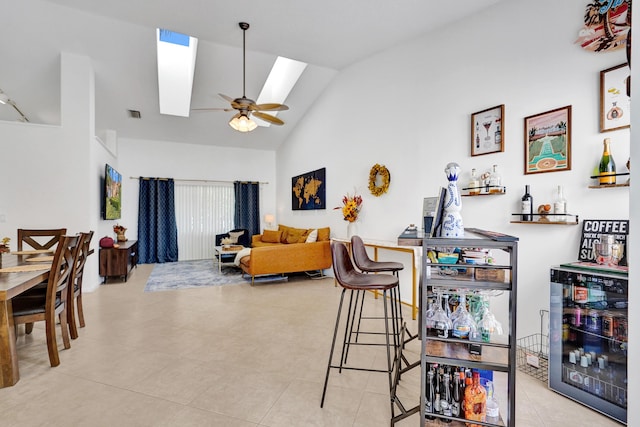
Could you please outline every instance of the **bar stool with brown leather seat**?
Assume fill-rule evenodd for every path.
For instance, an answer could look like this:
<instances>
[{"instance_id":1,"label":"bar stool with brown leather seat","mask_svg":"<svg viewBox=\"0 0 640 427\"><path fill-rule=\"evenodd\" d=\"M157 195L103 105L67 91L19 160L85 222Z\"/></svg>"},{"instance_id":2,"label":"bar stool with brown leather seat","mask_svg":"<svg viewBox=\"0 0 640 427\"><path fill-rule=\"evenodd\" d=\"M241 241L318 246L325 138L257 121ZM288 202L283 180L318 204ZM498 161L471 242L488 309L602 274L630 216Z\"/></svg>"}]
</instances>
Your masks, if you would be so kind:
<instances>
[{"instance_id":1,"label":"bar stool with brown leather seat","mask_svg":"<svg viewBox=\"0 0 640 427\"><path fill-rule=\"evenodd\" d=\"M388 374L390 393L394 386L393 375L396 359L396 348L390 341L390 333L389 323L393 321L386 304L394 305L395 300L387 297L390 290L398 286L398 278L389 274L368 275L357 271L354 267L346 247L343 243L332 241L331 245L332 259L335 278L342 288L342 292L335 325L321 402L321 407L323 407L326 394L329 376L331 369L346 370L355 370L375 372L384 372ZM357 308L354 303L354 291L381 291L383 295L385 343L357 343L350 340L351 335L349 331L351 317L356 315ZM350 366L346 364L345 355L346 348L350 345L382 345L386 347L387 363L387 369L378 369ZM342 352L339 364L332 363L345 295L347 291L350 291L349 305L345 325L345 331L342 348ZM393 414L393 396L391 402L391 409Z\"/></svg>"},{"instance_id":2,"label":"bar stool with brown leather seat","mask_svg":"<svg viewBox=\"0 0 640 427\"><path fill-rule=\"evenodd\" d=\"M375 261L369 258L366 248L360 236L354 235L351 239L351 250L354 263L357 268L364 273L390 273L399 278L398 271L405 269L401 262L379 261ZM396 299L399 303L391 306L398 309L392 314L395 321L393 324L394 328L394 340L397 347L399 344L400 332L404 322L401 307L401 303L400 286L391 290L390 297ZM360 308L356 326L356 318L352 319L353 324L351 330L356 336L356 342L360 333L361 320L371 318L362 315L366 292L359 292L356 296L356 305L359 299ZM415 337L411 336L408 341Z\"/></svg>"}]
</instances>

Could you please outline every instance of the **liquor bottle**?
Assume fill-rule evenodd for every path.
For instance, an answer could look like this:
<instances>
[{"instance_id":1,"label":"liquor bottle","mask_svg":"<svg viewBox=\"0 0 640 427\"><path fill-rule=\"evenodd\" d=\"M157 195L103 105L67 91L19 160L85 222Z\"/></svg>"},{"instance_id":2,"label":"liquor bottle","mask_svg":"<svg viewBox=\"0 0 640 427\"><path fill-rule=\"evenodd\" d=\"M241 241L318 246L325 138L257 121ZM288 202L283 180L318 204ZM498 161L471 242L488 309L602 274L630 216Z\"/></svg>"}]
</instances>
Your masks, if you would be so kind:
<instances>
[{"instance_id":1,"label":"liquor bottle","mask_svg":"<svg viewBox=\"0 0 640 427\"><path fill-rule=\"evenodd\" d=\"M460 377L461 376L456 373L455 372L452 393L452 399L451 410L452 416L456 417L460 417L461 413L462 396L461 391Z\"/></svg>"},{"instance_id":2,"label":"liquor bottle","mask_svg":"<svg viewBox=\"0 0 640 427\"><path fill-rule=\"evenodd\" d=\"M450 378L449 374L445 373L443 377L443 389L441 395L440 404L441 410L441 414L446 417L452 417L452 411L451 404L452 406L451 397ZM449 418L444 418L440 420L445 423L451 423L452 420Z\"/></svg>"},{"instance_id":3,"label":"liquor bottle","mask_svg":"<svg viewBox=\"0 0 640 427\"><path fill-rule=\"evenodd\" d=\"M554 214L561 214L554 217L556 222L566 222L568 218L565 214L567 213L566 204L566 200L563 194L563 187L560 185L558 185L556 198L554 202L553 208Z\"/></svg>"},{"instance_id":4,"label":"liquor bottle","mask_svg":"<svg viewBox=\"0 0 640 427\"><path fill-rule=\"evenodd\" d=\"M529 185L525 185L525 192L521 199L521 205L522 221L533 221L533 199L530 193L530 189Z\"/></svg>"},{"instance_id":5,"label":"liquor bottle","mask_svg":"<svg viewBox=\"0 0 640 427\"><path fill-rule=\"evenodd\" d=\"M492 171L489 180L489 193L491 194L502 193L501 180L501 175L498 170L498 165L493 165Z\"/></svg>"},{"instance_id":6,"label":"liquor bottle","mask_svg":"<svg viewBox=\"0 0 640 427\"><path fill-rule=\"evenodd\" d=\"M486 390L480 383L480 377L479 372L474 371L472 375L473 382L472 385L466 387L464 399L464 416L467 420L478 421L485 421L486 417L486 398L487 400ZM467 423L467 427L480 427L480 424Z\"/></svg>"},{"instance_id":7,"label":"liquor bottle","mask_svg":"<svg viewBox=\"0 0 640 427\"><path fill-rule=\"evenodd\" d=\"M477 173L475 168L474 167L471 171L471 178L468 185L469 189L469 195L474 196L479 194L480 192L480 182L478 179Z\"/></svg>"},{"instance_id":8,"label":"liquor bottle","mask_svg":"<svg viewBox=\"0 0 640 427\"><path fill-rule=\"evenodd\" d=\"M610 152L610 138L605 138L603 143L604 147L602 156L600 161L599 168L599 185L616 184L616 176L615 178L616 169L615 162Z\"/></svg>"},{"instance_id":9,"label":"liquor bottle","mask_svg":"<svg viewBox=\"0 0 640 427\"><path fill-rule=\"evenodd\" d=\"M434 378L434 371L430 369L427 373L427 382L425 400L426 400L425 405L425 411L427 415L434 412L435 391ZM432 420L436 418L432 416L426 415L426 419Z\"/></svg>"},{"instance_id":10,"label":"liquor bottle","mask_svg":"<svg viewBox=\"0 0 640 427\"><path fill-rule=\"evenodd\" d=\"M499 422L499 404L494 394L494 386L492 381L487 381L486 385L487 392L486 415L486 421L496 424Z\"/></svg>"}]
</instances>

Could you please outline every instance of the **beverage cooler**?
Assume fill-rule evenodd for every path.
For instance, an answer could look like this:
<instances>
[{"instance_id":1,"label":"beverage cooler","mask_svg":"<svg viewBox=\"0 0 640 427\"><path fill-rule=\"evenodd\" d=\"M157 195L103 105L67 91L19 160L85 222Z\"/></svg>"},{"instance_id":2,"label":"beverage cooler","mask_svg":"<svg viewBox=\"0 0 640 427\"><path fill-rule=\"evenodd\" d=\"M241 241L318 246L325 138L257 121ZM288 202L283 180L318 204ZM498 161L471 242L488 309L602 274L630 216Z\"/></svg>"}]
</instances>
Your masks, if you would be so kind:
<instances>
[{"instance_id":1,"label":"beverage cooler","mask_svg":"<svg viewBox=\"0 0 640 427\"><path fill-rule=\"evenodd\" d=\"M627 421L627 350L628 278L625 272L613 270L609 271L604 267L597 270L576 268L570 264L551 268L550 299L550 333L549 388L623 423Z\"/></svg>"}]
</instances>

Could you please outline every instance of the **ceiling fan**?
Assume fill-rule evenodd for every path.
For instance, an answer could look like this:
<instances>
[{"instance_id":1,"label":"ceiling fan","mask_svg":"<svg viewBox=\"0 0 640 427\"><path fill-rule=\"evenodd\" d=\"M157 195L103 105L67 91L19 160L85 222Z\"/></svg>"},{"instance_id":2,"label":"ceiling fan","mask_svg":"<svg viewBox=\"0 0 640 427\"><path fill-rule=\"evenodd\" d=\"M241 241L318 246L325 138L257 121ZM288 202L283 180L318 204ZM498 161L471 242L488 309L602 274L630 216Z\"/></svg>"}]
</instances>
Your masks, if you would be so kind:
<instances>
[{"instance_id":1,"label":"ceiling fan","mask_svg":"<svg viewBox=\"0 0 640 427\"><path fill-rule=\"evenodd\" d=\"M229 124L234 129L241 132L248 132L255 129L257 125L251 118L251 115L275 125L284 125L284 121L273 115L262 112L265 111L282 111L290 109L285 104L274 103L256 104L255 101L245 96L246 52L245 39L246 31L251 26L245 22L240 22L239 26L243 31L243 93L241 98L235 98L219 93L218 95L230 103L232 108L197 108L192 110L197 111L229 111L238 110L237 114L233 116Z\"/></svg>"}]
</instances>

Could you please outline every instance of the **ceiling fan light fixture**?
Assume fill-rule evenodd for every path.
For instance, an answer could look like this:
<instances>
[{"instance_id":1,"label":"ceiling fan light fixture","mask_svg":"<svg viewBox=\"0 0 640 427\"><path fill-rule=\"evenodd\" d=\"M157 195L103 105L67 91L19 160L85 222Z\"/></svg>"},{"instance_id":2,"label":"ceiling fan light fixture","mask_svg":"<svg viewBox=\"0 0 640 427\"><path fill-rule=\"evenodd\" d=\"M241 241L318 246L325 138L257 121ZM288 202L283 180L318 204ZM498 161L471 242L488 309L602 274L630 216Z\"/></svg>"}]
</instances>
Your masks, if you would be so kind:
<instances>
[{"instance_id":1,"label":"ceiling fan light fixture","mask_svg":"<svg viewBox=\"0 0 640 427\"><path fill-rule=\"evenodd\" d=\"M235 130L243 133L252 131L257 128L257 123L243 114L238 115L240 116L234 116L228 124Z\"/></svg>"}]
</instances>

